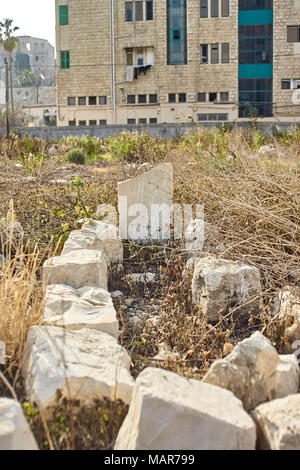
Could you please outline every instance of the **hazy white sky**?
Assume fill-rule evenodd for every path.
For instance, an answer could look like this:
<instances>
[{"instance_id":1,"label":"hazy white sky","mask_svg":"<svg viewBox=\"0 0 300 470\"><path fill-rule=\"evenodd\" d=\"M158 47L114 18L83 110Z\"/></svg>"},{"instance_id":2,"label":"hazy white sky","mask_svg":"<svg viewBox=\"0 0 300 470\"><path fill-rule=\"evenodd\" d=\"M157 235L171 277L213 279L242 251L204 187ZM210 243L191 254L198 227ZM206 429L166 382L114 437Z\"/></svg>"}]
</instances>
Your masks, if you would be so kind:
<instances>
[{"instance_id":1,"label":"hazy white sky","mask_svg":"<svg viewBox=\"0 0 300 470\"><path fill-rule=\"evenodd\" d=\"M16 33L16 35L27 35L44 39L47 39L55 47L55 0L0 0L0 18L1 22L5 18L9 18L14 20L14 25L20 28Z\"/></svg>"}]
</instances>

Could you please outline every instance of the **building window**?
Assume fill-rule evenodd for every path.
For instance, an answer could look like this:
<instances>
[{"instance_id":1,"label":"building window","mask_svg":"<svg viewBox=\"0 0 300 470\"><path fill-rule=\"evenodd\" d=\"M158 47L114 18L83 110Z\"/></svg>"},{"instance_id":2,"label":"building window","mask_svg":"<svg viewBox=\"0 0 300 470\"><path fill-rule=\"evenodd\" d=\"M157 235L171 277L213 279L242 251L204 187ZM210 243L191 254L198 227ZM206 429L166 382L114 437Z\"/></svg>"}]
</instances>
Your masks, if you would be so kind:
<instances>
[{"instance_id":1,"label":"building window","mask_svg":"<svg viewBox=\"0 0 300 470\"><path fill-rule=\"evenodd\" d=\"M228 119L228 113L205 113L203 114L198 114L197 117L198 121L227 121Z\"/></svg>"},{"instance_id":2,"label":"building window","mask_svg":"<svg viewBox=\"0 0 300 470\"><path fill-rule=\"evenodd\" d=\"M136 102L136 96L134 95L127 95L127 103L130 104L135 104Z\"/></svg>"},{"instance_id":3,"label":"building window","mask_svg":"<svg viewBox=\"0 0 300 470\"><path fill-rule=\"evenodd\" d=\"M132 1L130 2L125 2L125 22L132 22L133 20L133 5Z\"/></svg>"},{"instance_id":4,"label":"building window","mask_svg":"<svg viewBox=\"0 0 300 470\"><path fill-rule=\"evenodd\" d=\"M139 66L143 66L144 64L144 52L143 48L138 48L136 51L136 57L137 65Z\"/></svg>"},{"instance_id":5,"label":"building window","mask_svg":"<svg viewBox=\"0 0 300 470\"><path fill-rule=\"evenodd\" d=\"M78 105L86 105L86 97L79 97L78 100Z\"/></svg>"},{"instance_id":6,"label":"building window","mask_svg":"<svg viewBox=\"0 0 300 470\"><path fill-rule=\"evenodd\" d=\"M172 93L168 95L169 104L170 103L176 103L176 94Z\"/></svg>"},{"instance_id":7,"label":"building window","mask_svg":"<svg viewBox=\"0 0 300 470\"><path fill-rule=\"evenodd\" d=\"M257 117L262 116L269 117L267 116L272 116L272 84L273 80L271 79L261 78L263 79L239 79L239 117L248 117L252 115L255 110Z\"/></svg>"},{"instance_id":8,"label":"building window","mask_svg":"<svg viewBox=\"0 0 300 470\"><path fill-rule=\"evenodd\" d=\"M150 118L149 121L150 124L156 124L157 122L157 118Z\"/></svg>"},{"instance_id":9,"label":"building window","mask_svg":"<svg viewBox=\"0 0 300 470\"><path fill-rule=\"evenodd\" d=\"M157 94L150 94L149 97L149 103L157 103Z\"/></svg>"},{"instance_id":10,"label":"building window","mask_svg":"<svg viewBox=\"0 0 300 470\"><path fill-rule=\"evenodd\" d=\"M138 103L143 104L147 103L147 95L143 94L139 95L138 96Z\"/></svg>"},{"instance_id":11,"label":"building window","mask_svg":"<svg viewBox=\"0 0 300 470\"><path fill-rule=\"evenodd\" d=\"M281 88L284 89L291 89L291 80L289 79L282 79L281 82Z\"/></svg>"},{"instance_id":12,"label":"building window","mask_svg":"<svg viewBox=\"0 0 300 470\"><path fill-rule=\"evenodd\" d=\"M185 103L186 101L186 93L179 93L178 101L181 103Z\"/></svg>"},{"instance_id":13,"label":"building window","mask_svg":"<svg viewBox=\"0 0 300 470\"><path fill-rule=\"evenodd\" d=\"M61 69L69 69L70 67L70 55L69 51L61 51L60 54Z\"/></svg>"},{"instance_id":14,"label":"building window","mask_svg":"<svg viewBox=\"0 0 300 470\"><path fill-rule=\"evenodd\" d=\"M178 65L187 64L187 23L186 0L167 0L167 49L168 65Z\"/></svg>"},{"instance_id":15,"label":"building window","mask_svg":"<svg viewBox=\"0 0 300 470\"><path fill-rule=\"evenodd\" d=\"M96 126L97 125L97 121L95 120L90 120L89 122L89 126Z\"/></svg>"},{"instance_id":16,"label":"building window","mask_svg":"<svg viewBox=\"0 0 300 470\"><path fill-rule=\"evenodd\" d=\"M222 43L221 48L221 62L224 63L228 63L230 62L229 53L229 43Z\"/></svg>"},{"instance_id":17,"label":"building window","mask_svg":"<svg viewBox=\"0 0 300 470\"><path fill-rule=\"evenodd\" d=\"M211 16L212 18L220 16L219 15L219 10L218 3L219 5L219 0L211 0Z\"/></svg>"},{"instance_id":18,"label":"building window","mask_svg":"<svg viewBox=\"0 0 300 470\"><path fill-rule=\"evenodd\" d=\"M68 97L68 106L75 106L76 104L76 98L74 97Z\"/></svg>"},{"instance_id":19,"label":"building window","mask_svg":"<svg viewBox=\"0 0 300 470\"><path fill-rule=\"evenodd\" d=\"M60 6L59 7L59 25L68 25L69 23L69 18L68 5L62 5Z\"/></svg>"},{"instance_id":20,"label":"building window","mask_svg":"<svg viewBox=\"0 0 300 470\"><path fill-rule=\"evenodd\" d=\"M221 0L221 16L224 17L229 17L230 1L231 0Z\"/></svg>"},{"instance_id":21,"label":"building window","mask_svg":"<svg viewBox=\"0 0 300 470\"><path fill-rule=\"evenodd\" d=\"M239 64L271 64L273 59L273 25L271 24L261 25L239 25Z\"/></svg>"},{"instance_id":22,"label":"building window","mask_svg":"<svg viewBox=\"0 0 300 470\"><path fill-rule=\"evenodd\" d=\"M210 93L209 94L209 102L216 102L217 100L217 93L212 92Z\"/></svg>"},{"instance_id":23,"label":"building window","mask_svg":"<svg viewBox=\"0 0 300 470\"><path fill-rule=\"evenodd\" d=\"M287 42L290 43L296 42L300 42L300 26L287 26Z\"/></svg>"},{"instance_id":24,"label":"building window","mask_svg":"<svg viewBox=\"0 0 300 470\"><path fill-rule=\"evenodd\" d=\"M86 126L86 121L81 120L80 122L79 120L79 126Z\"/></svg>"},{"instance_id":25,"label":"building window","mask_svg":"<svg viewBox=\"0 0 300 470\"><path fill-rule=\"evenodd\" d=\"M206 102L206 93L202 92L200 93L198 93L197 96L197 101L200 102Z\"/></svg>"},{"instance_id":26,"label":"building window","mask_svg":"<svg viewBox=\"0 0 300 470\"><path fill-rule=\"evenodd\" d=\"M147 119L145 118L140 118L139 120L139 124L147 124Z\"/></svg>"},{"instance_id":27,"label":"building window","mask_svg":"<svg viewBox=\"0 0 300 470\"><path fill-rule=\"evenodd\" d=\"M201 44L200 47L200 63L205 64L209 63L208 62L208 45L206 44Z\"/></svg>"},{"instance_id":28,"label":"building window","mask_svg":"<svg viewBox=\"0 0 300 470\"><path fill-rule=\"evenodd\" d=\"M143 1L136 1L135 4L135 20L138 21L143 21L144 17L143 16Z\"/></svg>"},{"instance_id":29,"label":"building window","mask_svg":"<svg viewBox=\"0 0 300 470\"><path fill-rule=\"evenodd\" d=\"M100 126L106 125L107 124L107 120L100 120L99 123Z\"/></svg>"},{"instance_id":30,"label":"building window","mask_svg":"<svg viewBox=\"0 0 300 470\"><path fill-rule=\"evenodd\" d=\"M76 120L72 120L68 122L68 125L71 126L76 126Z\"/></svg>"},{"instance_id":31,"label":"building window","mask_svg":"<svg viewBox=\"0 0 300 470\"><path fill-rule=\"evenodd\" d=\"M253 10L272 9L273 7L273 0L239 0L239 10Z\"/></svg>"},{"instance_id":32,"label":"building window","mask_svg":"<svg viewBox=\"0 0 300 470\"><path fill-rule=\"evenodd\" d=\"M146 20L150 21L153 20L153 0L147 0L146 3Z\"/></svg>"},{"instance_id":33,"label":"building window","mask_svg":"<svg viewBox=\"0 0 300 470\"><path fill-rule=\"evenodd\" d=\"M300 79L293 79L293 89L300 89Z\"/></svg>"},{"instance_id":34,"label":"building window","mask_svg":"<svg viewBox=\"0 0 300 470\"><path fill-rule=\"evenodd\" d=\"M211 64L217 64L219 61L219 49L218 44L212 44L211 47Z\"/></svg>"},{"instance_id":35,"label":"building window","mask_svg":"<svg viewBox=\"0 0 300 470\"><path fill-rule=\"evenodd\" d=\"M200 17L203 18L208 18L208 0L200 0Z\"/></svg>"},{"instance_id":36,"label":"building window","mask_svg":"<svg viewBox=\"0 0 300 470\"><path fill-rule=\"evenodd\" d=\"M136 123L136 119L132 118L128 118L130 119L127 119L127 124L131 125L135 125Z\"/></svg>"},{"instance_id":37,"label":"building window","mask_svg":"<svg viewBox=\"0 0 300 470\"><path fill-rule=\"evenodd\" d=\"M99 96L99 105L106 105L107 103L107 97L105 96Z\"/></svg>"},{"instance_id":38,"label":"building window","mask_svg":"<svg viewBox=\"0 0 300 470\"><path fill-rule=\"evenodd\" d=\"M97 101L96 96L90 96L89 99L89 105L96 105L97 103Z\"/></svg>"},{"instance_id":39,"label":"building window","mask_svg":"<svg viewBox=\"0 0 300 470\"><path fill-rule=\"evenodd\" d=\"M225 103L229 102L229 92L221 92L220 95L220 101L223 103Z\"/></svg>"}]
</instances>

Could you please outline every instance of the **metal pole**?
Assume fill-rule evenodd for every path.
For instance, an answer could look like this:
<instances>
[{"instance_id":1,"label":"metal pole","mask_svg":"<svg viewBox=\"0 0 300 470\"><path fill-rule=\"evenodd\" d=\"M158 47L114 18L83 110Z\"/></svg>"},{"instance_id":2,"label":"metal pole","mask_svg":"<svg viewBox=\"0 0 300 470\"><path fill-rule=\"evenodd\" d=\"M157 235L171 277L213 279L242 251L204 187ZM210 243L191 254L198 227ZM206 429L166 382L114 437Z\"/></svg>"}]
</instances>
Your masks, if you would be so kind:
<instances>
[{"instance_id":1,"label":"metal pole","mask_svg":"<svg viewBox=\"0 0 300 470\"><path fill-rule=\"evenodd\" d=\"M6 59L5 61L5 65L6 89L6 120L7 134L7 138L9 138L9 132L10 134L9 125L9 95L8 76L8 64Z\"/></svg>"}]
</instances>

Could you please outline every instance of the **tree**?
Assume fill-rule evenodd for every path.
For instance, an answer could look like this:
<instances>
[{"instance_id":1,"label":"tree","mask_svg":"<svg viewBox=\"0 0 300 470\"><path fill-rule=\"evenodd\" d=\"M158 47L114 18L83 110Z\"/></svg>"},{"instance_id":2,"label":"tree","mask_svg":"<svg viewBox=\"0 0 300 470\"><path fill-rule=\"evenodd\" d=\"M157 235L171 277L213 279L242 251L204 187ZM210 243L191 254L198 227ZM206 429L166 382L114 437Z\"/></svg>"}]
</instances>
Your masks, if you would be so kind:
<instances>
[{"instance_id":1,"label":"tree","mask_svg":"<svg viewBox=\"0 0 300 470\"><path fill-rule=\"evenodd\" d=\"M35 86L36 82L36 77L35 73L29 70L24 70L18 74L18 79L17 77L18 85L21 87L30 87Z\"/></svg>"},{"instance_id":2,"label":"tree","mask_svg":"<svg viewBox=\"0 0 300 470\"><path fill-rule=\"evenodd\" d=\"M12 54L19 42L19 39L14 36L14 34L20 27L12 26L13 20L6 18L0 24L0 44L3 48L8 54L9 58L9 81L11 93L11 106L13 116L14 114L14 108L13 91L12 68Z\"/></svg>"}]
</instances>

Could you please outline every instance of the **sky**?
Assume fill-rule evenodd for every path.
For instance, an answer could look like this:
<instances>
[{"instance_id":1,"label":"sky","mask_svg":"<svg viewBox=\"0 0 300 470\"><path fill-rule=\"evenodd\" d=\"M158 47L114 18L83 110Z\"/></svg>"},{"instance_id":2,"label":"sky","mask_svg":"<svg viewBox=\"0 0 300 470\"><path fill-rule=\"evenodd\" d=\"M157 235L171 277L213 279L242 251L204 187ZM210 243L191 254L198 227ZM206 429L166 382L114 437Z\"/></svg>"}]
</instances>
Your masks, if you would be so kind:
<instances>
[{"instance_id":1,"label":"sky","mask_svg":"<svg viewBox=\"0 0 300 470\"><path fill-rule=\"evenodd\" d=\"M5 18L13 19L13 25L21 28L14 34L19 35L27 35L48 40L52 46L55 46L55 0L0 0L0 18L1 22Z\"/></svg>"}]
</instances>

